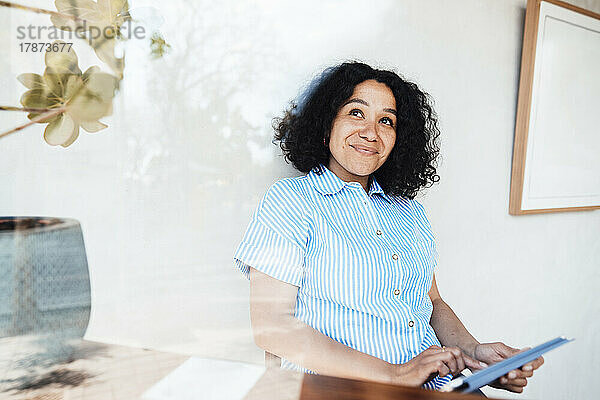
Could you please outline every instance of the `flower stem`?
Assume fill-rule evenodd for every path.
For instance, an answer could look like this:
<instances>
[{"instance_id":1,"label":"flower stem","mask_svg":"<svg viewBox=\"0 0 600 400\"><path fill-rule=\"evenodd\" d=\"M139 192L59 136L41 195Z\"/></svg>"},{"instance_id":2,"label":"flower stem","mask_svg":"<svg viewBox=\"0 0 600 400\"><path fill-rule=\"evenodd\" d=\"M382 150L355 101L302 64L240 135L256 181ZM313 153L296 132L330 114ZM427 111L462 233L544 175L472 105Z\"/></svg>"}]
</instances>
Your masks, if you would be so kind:
<instances>
[{"instance_id":1,"label":"flower stem","mask_svg":"<svg viewBox=\"0 0 600 400\"><path fill-rule=\"evenodd\" d=\"M84 20L76 16L62 13L55 11L43 9L35 7L27 6L5 1L0 1L0 6L3 7L13 8L28 11L34 12L35 13L51 15L72 19L76 21L83 22Z\"/></svg>"},{"instance_id":2,"label":"flower stem","mask_svg":"<svg viewBox=\"0 0 600 400\"><path fill-rule=\"evenodd\" d=\"M5 132L0 133L0 139L14 133L24 129L29 126L39 122L42 122L47 119L54 116L59 114L65 111L67 109L64 107L60 107L51 110L32 119L28 122L24 124Z\"/></svg>"},{"instance_id":3,"label":"flower stem","mask_svg":"<svg viewBox=\"0 0 600 400\"><path fill-rule=\"evenodd\" d=\"M4 106L0 106L0 111L19 111L31 113L42 113L50 111L52 111L55 109L45 108L34 108L26 107Z\"/></svg>"}]
</instances>

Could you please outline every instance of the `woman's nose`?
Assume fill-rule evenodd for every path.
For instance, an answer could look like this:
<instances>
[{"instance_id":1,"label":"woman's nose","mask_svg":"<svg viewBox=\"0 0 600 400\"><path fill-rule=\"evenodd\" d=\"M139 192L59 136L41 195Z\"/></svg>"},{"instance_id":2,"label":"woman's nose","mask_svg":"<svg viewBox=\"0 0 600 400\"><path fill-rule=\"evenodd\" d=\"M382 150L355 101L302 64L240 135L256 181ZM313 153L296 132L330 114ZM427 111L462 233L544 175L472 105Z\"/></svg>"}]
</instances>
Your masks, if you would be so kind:
<instances>
[{"instance_id":1,"label":"woman's nose","mask_svg":"<svg viewBox=\"0 0 600 400\"><path fill-rule=\"evenodd\" d=\"M373 122L371 123L367 123L359 132L359 136L364 139L371 141L375 141L376 140L378 135L376 129L376 124L377 123Z\"/></svg>"}]
</instances>

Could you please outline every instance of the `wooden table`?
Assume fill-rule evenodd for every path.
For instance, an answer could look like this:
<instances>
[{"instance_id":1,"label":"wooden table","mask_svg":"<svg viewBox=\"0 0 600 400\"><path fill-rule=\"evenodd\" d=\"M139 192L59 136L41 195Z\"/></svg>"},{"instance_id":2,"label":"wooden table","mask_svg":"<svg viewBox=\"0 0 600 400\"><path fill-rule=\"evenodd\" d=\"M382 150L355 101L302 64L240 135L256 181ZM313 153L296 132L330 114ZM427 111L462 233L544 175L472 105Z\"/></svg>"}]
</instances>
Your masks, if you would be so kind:
<instances>
[{"instance_id":1,"label":"wooden table","mask_svg":"<svg viewBox=\"0 0 600 400\"><path fill-rule=\"evenodd\" d=\"M10 400L136 400L149 389L169 375L191 357L185 355L81 340L73 345L73 354L68 362L57 364L44 363L44 354L35 344L35 337L16 337L12 338L0 338L0 398ZM243 400L334 400L338 399L355 400L375 400L474 399L481 398L477 396L440 392L309 374L275 368L268 368L245 396ZM19 360L37 358L41 361L33 368L20 368ZM195 387L196 393L202 393L202 387ZM235 386L235 376L230 383ZM186 387L181 389L186 393Z\"/></svg>"},{"instance_id":2,"label":"wooden table","mask_svg":"<svg viewBox=\"0 0 600 400\"><path fill-rule=\"evenodd\" d=\"M340 378L327 376L305 374L297 372L272 368L267 370L243 400L360 400L424 400L428 399L437 400L468 400L481 399L482 397L470 394L448 393L422 389Z\"/></svg>"}]
</instances>

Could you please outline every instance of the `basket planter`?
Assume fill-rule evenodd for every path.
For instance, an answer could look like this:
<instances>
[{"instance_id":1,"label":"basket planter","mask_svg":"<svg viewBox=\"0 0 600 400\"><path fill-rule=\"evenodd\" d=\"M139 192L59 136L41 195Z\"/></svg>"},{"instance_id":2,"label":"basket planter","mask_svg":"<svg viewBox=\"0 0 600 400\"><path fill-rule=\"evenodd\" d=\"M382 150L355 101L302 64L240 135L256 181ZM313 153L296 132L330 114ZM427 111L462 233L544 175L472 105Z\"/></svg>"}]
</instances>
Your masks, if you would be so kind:
<instances>
[{"instance_id":1,"label":"basket planter","mask_svg":"<svg viewBox=\"0 0 600 400\"><path fill-rule=\"evenodd\" d=\"M89 273L83 237L80 225L75 219L68 219L37 217L0 217L0 337L26 335L33 334L64 341L70 338L83 337L89 321L91 301Z\"/></svg>"}]
</instances>

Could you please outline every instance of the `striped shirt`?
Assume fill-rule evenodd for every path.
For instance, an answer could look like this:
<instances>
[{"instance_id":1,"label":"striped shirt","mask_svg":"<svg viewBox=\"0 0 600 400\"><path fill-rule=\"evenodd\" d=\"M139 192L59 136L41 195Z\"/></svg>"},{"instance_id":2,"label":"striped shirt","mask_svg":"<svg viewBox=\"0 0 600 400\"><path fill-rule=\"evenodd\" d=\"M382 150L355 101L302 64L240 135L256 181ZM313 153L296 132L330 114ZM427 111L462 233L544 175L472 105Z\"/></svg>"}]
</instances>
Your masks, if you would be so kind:
<instances>
[{"instance_id":1,"label":"striped shirt","mask_svg":"<svg viewBox=\"0 0 600 400\"><path fill-rule=\"evenodd\" d=\"M318 174L315 168L305 176L282 179L271 185L261 200L234 255L234 263L248 278L250 266L274 278L298 287L295 317L327 336L354 349L394 364L405 363L432 345L440 344L429 322L433 308L428 292L431 286L437 253L433 234L422 205L417 201L386 194L373 176L368 194L358 182L345 182L322 164L323 174ZM437 377L423 386L436 389L450 380L451 375ZM310 372L283 358L281 367Z\"/></svg>"}]
</instances>

